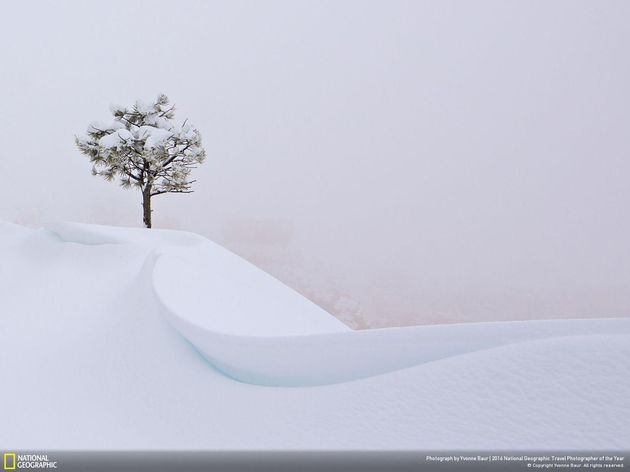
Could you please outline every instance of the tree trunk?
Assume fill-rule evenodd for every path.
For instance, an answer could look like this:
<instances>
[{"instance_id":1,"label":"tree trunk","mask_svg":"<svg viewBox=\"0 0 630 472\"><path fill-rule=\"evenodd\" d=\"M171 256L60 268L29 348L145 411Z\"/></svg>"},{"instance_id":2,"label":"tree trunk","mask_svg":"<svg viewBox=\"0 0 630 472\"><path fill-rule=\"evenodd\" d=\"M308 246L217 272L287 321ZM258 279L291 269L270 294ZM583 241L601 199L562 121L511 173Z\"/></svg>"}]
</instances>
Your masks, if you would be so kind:
<instances>
[{"instance_id":1,"label":"tree trunk","mask_svg":"<svg viewBox=\"0 0 630 472\"><path fill-rule=\"evenodd\" d=\"M146 228L151 228L151 212L152 214L151 205L151 187L147 185L143 191L143 204L142 202L143 210L143 221Z\"/></svg>"}]
</instances>

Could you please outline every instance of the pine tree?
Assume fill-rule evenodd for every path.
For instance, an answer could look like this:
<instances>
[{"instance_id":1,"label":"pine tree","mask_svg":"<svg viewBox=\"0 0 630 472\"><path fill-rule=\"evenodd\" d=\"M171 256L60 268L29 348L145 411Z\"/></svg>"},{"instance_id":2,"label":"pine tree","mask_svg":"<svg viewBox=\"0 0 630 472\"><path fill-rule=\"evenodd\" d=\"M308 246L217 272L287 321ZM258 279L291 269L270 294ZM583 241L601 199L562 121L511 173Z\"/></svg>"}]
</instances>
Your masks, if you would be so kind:
<instances>
[{"instance_id":1,"label":"pine tree","mask_svg":"<svg viewBox=\"0 0 630 472\"><path fill-rule=\"evenodd\" d=\"M91 174L100 176L109 181L119 178L123 188L138 188L142 194L143 222L147 228L151 228L151 197L167 193L192 193L191 186L195 181L190 179L191 170L204 161L206 155L201 143L201 135L186 119L181 126L175 123L174 116L175 108L166 96L161 93L155 102L149 103L137 101L132 107L110 106L114 121L110 124L94 122L88 126L86 135L75 139L80 152L88 156L93 165Z\"/></svg>"}]
</instances>

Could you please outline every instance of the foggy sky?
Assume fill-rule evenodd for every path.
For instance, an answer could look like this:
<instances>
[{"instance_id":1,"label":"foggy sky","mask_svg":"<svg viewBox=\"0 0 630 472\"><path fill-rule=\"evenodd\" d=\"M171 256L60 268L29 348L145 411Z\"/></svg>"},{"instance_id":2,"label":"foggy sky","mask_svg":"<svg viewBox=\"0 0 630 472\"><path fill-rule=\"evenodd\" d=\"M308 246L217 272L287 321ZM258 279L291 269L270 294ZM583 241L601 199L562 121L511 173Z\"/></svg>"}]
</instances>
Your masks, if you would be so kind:
<instances>
[{"instance_id":1,"label":"foggy sky","mask_svg":"<svg viewBox=\"0 0 630 472\"><path fill-rule=\"evenodd\" d=\"M164 93L176 103L178 120L189 119L201 131L209 159L195 173L194 195L161 195L154 200L154 226L199 232L244 256L357 327L480 320L630 315L630 3L621 1L292 1L230 2L96 1L10 2L3 5L0 58L2 102L0 117L0 219L35 226L55 219L141 227L140 194L90 175L90 162L76 150L73 139L93 120L109 120L109 103L128 104Z\"/></svg>"}]
</instances>

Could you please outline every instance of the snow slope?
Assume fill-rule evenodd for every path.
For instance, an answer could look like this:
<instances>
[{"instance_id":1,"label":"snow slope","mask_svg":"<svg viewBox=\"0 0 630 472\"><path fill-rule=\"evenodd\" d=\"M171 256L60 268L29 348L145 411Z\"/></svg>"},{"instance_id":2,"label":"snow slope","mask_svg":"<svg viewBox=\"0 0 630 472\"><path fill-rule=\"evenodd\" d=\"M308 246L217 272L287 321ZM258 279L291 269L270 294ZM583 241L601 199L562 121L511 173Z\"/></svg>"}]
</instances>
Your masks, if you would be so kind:
<instances>
[{"instance_id":1,"label":"snow slope","mask_svg":"<svg viewBox=\"0 0 630 472\"><path fill-rule=\"evenodd\" d=\"M630 444L630 319L540 321L416 327L353 331L276 280L208 240L190 233L116 228L60 223L35 231L4 223L0 227L0 369L12 387L1 389L0 443L13 448L355 449L492 448L627 448Z\"/></svg>"}]
</instances>

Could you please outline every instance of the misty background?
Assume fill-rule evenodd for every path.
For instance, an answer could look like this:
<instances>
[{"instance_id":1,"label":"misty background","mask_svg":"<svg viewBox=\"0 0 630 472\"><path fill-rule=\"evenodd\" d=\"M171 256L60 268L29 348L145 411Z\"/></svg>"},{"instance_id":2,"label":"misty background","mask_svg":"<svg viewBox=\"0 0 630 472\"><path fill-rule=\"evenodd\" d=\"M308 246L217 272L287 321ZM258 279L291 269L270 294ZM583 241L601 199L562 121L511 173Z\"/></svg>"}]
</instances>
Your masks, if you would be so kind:
<instances>
[{"instance_id":1,"label":"misty background","mask_svg":"<svg viewBox=\"0 0 630 472\"><path fill-rule=\"evenodd\" d=\"M34 227L48 221L63 220L142 227L140 193L90 175L91 163L75 149L74 139L93 120L108 121L110 103L127 105L165 93L177 104L177 120L189 119L202 133L209 159L196 170L193 195L164 195L154 198L154 226L202 233L264 269L356 328L465 321L616 316L630 316L630 3L622 1L229 1L146 1L25 1L4 3L0 33L0 178L0 219Z\"/></svg>"}]
</instances>

